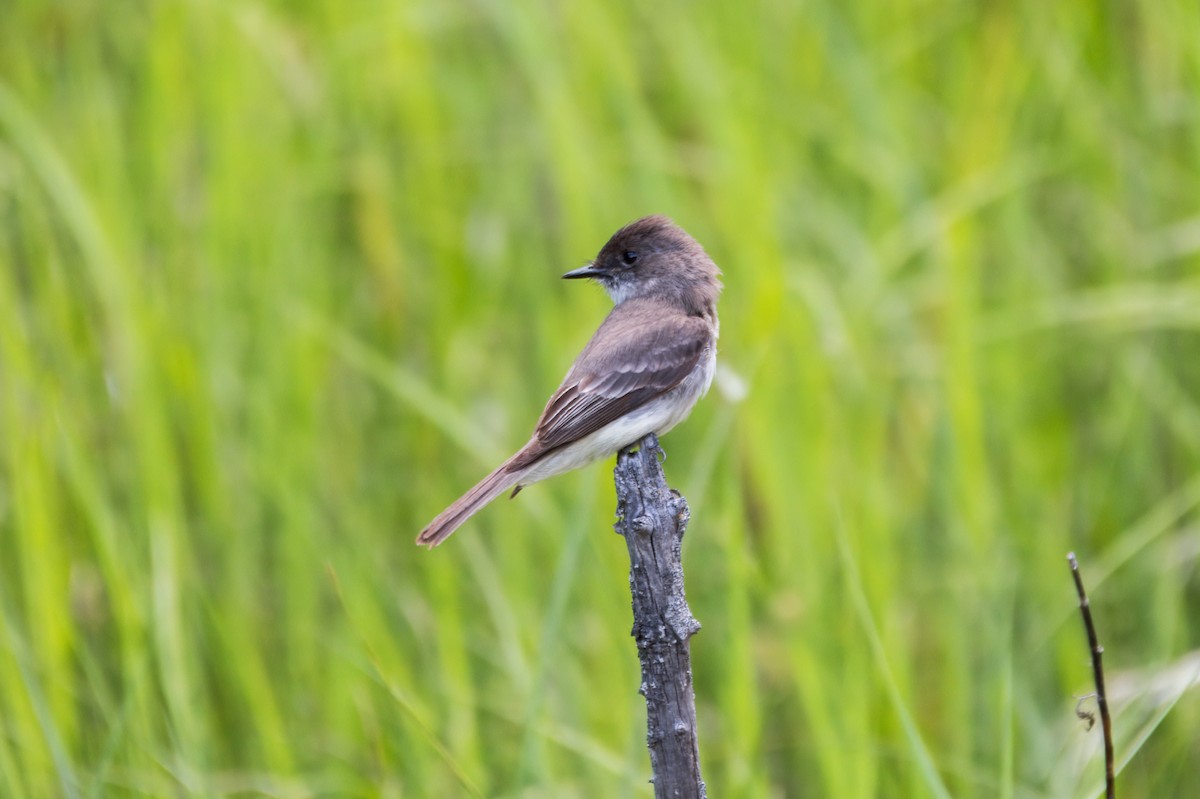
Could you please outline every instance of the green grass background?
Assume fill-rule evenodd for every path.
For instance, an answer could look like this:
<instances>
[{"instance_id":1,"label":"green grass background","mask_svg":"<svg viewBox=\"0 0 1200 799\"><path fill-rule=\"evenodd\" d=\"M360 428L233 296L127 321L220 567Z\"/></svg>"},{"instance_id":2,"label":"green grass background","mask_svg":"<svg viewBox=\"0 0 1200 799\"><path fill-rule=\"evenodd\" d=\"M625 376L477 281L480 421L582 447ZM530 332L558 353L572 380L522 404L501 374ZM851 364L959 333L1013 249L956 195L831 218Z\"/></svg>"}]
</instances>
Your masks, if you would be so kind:
<instances>
[{"instance_id":1,"label":"green grass background","mask_svg":"<svg viewBox=\"0 0 1200 799\"><path fill-rule=\"evenodd\" d=\"M668 476L694 510L685 548L689 598L705 629L692 641L704 770L712 797L1090 797L1100 789L1099 736L1072 715L1092 676L1064 553L1078 551L1107 653L1123 798L1200 796L1200 578L1200 14L1193 3L518 2L6 0L0 10L0 796L645 797L651 794L622 542L610 531L614 501L608 467L594 466L497 503L432 554L411 545L425 521L524 441L541 405L609 306L600 289L556 279L591 256L618 226L649 212L669 213L696 236L724 269L722 380L689 421L666 438Z\"/></svg>"}]
</instances>

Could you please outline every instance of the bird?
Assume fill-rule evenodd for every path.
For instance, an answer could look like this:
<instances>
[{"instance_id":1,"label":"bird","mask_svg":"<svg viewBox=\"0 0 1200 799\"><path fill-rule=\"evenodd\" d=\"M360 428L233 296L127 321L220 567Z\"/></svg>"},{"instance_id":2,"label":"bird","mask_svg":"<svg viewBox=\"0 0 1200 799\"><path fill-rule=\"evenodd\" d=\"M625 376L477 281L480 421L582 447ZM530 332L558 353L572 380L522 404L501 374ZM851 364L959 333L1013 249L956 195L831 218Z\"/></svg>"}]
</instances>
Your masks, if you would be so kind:
<instances>
[{"instance_id":1,"label":"bird","mask_svg":"<svg viewBox=\"0 0 1200 799\"><path fill-rule=\"evenodd\" d=\"M719 327L716 304L722 289L720 270L701 245L668 217L654 214L629 223L614 233L592 261L561 276L565 279L592 279L605 289L615 304L546 404L528 443L435 517L418 535L415 543L432 548L440 544L477 512L509 489L513 498L527 485L582 467L632 446L650 433L662 435L686 418L711 385L715 370Z\"/></svg>"}]
</instances>

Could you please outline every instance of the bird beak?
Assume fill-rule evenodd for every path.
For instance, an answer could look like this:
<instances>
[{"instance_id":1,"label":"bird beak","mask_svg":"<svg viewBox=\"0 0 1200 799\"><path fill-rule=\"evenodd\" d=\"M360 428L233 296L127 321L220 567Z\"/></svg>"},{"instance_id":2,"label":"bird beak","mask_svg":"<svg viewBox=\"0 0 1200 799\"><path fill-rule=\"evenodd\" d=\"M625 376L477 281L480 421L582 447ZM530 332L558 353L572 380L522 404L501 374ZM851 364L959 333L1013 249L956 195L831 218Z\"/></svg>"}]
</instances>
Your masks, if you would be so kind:
<instances>
[{"instance_id":1,"label":"bird beak","mask_svg":"<svg viewBox=\"0 0 1200 799\"><path fill-rule=\"evenodd\" d=\"M601 274L601 270L596 267L594 262L590 262L583 266L568 272L561 276L564 279L578 279L595 277Z\"/></svg>"}]
</instances>

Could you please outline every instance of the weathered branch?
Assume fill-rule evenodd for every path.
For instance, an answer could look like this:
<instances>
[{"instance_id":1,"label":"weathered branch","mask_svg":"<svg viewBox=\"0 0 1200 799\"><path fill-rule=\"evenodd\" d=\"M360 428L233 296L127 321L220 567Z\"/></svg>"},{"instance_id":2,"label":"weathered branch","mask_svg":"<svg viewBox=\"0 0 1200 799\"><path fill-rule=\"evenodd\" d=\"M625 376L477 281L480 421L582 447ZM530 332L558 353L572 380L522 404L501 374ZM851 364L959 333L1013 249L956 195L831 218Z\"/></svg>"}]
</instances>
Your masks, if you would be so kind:
<instances>
[{"instance_id":1,"label":"weathered branch","mask_svg":"<svg viewBox=\"0 0 1200 799\"><path fill-rule=\"evenodd\" d=\"M701 628L686 603L680 545L690 515L685 499L666 484L658 457L662 451L653 433L640 441L636 450L619 453L614 473L618 501L616 531L625 538L631 562L630 581L634 622L632 632L637 644L642 674L641 692L647 705L647 741L652 767L656 799L704 799L707 793L700 773L696 716L688 640Z\"/></svg>"}]
</instances>

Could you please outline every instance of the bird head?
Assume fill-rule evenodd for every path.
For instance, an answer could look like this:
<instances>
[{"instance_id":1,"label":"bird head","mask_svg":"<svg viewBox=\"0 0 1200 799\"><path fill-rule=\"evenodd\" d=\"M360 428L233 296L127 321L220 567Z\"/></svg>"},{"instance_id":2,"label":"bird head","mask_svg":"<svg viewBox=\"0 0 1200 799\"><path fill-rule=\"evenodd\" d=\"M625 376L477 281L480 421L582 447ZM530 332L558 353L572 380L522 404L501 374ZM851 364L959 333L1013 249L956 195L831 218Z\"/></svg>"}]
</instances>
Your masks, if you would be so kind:
<instances>
[{"instance_id":1,"label":"bird head","mask_svg":"<svg viewBox=\"0 0 1200 799\"><path fill-rule=\"evenodd\" d=\"M655 214L635 221L618 230L603 247L593 261L562 276L566 279L591 278L603 286L616 304L638 297L662 297L669 300L679 299L701 311L714 304L722 287L718 277L720 271L701 245L667 217Z\"/></svg>"}]
</instances>

